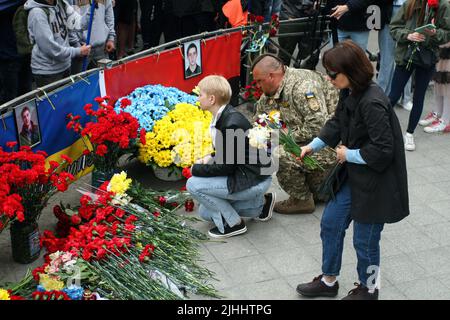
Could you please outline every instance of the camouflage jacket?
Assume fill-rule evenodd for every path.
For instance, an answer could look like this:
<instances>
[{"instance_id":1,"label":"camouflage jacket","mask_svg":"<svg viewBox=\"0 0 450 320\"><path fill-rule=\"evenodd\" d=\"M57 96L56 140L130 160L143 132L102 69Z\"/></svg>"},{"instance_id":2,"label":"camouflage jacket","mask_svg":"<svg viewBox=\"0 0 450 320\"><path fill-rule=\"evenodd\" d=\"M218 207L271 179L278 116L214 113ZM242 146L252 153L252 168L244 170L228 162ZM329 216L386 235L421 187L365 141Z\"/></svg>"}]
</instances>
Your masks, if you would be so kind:
<instances>
[{"instance_id":1,"label":"camouflage jacket","mask_svg":"<svg viewBox=\"0 0 450 320\"><path fill-rule=\"evenodd\" d=\"M339 99L339 93L325 77L324 75L318 72L304 69L297 69L287 67L286 71L280 87L274 95L269 97L263 94L256 104L256 114L268 113L272 110L276 109L280 110L281 118L292 132L296 141L300 145L304 145L310 142L313 138L317 136L327 120L333 115Z\"/></svg>"}]
</instances>

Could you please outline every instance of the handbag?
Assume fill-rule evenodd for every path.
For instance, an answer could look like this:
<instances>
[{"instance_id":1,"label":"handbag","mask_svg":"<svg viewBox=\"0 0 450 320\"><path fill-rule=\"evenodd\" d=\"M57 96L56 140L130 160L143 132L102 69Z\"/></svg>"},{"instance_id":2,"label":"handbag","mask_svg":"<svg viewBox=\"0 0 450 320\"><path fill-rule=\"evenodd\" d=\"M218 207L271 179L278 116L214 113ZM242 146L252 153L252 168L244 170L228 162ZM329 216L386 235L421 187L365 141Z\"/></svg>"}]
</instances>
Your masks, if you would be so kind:
<instances>
[{"instance_id":1,"label":"handbag","mask_svg":"<svg viewBox=\"0 0 450 320\"><path fill-rule=\"evenodd\" d=\"M424 68L429 68L434 67L438 60L438 55L434 50L418 45L414 53L415 46L411 43L408 47L407 53L404 58L405 65L408 65L409 60L412 59L412 64Z\"/></svg>"},{"instance_id":2,"label":"handbag","mask_svg":"<svg viewBox=\"0 0 450 320\"><path fill-rule=\"evenodd\" d=\"M346 180L348 176L347 168L346 163L337 163L328 174L318 189L318 195L323 198L328 199L330 198L334 200L337 193Z\"/></svg>"}]
</instances>

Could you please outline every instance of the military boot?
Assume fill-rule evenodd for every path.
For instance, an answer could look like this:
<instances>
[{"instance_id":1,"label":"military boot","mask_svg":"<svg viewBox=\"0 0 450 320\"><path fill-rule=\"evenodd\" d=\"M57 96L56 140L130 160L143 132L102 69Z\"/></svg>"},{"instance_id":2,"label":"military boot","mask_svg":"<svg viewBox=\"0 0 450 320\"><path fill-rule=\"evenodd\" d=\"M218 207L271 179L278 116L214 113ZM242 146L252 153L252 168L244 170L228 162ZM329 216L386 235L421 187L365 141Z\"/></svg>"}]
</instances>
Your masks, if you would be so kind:
<instances>
[{"instance_id":1,"label":"military boot","mask_svg":"<svg viewBox=\"0 0 450 320\"><path fill-rule=\"evenodd\" d=\"M313 213L315 209L315 205L314 201L312 197L308 198L310 199L305 200L301 200L290 198L284 201L278 202L275 204L274 211L275 211L281 214L306 214Z\"/></svg>"}]
</instances>

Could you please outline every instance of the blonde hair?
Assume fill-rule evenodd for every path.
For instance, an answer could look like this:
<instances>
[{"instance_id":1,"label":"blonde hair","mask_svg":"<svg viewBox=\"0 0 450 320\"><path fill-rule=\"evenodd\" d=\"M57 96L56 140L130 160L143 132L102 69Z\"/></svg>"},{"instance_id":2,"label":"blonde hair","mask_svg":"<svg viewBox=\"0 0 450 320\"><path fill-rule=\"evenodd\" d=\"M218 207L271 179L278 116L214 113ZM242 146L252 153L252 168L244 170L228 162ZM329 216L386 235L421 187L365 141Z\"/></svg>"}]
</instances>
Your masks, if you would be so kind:
<instances>
[{"instance_id":1,"label":"blonde hair","mask_svg":"<svg viewBox=\"0 0 450 320\"><path fill-rule=\"evenodd\" d=\"M198 83L198 87L207 94L215 96L218 105L224 105L230 102L232 94L232 90L230 85L227 79L222 76L214 75L209 75L204 78Z\"/></svg>"}]
</instances>

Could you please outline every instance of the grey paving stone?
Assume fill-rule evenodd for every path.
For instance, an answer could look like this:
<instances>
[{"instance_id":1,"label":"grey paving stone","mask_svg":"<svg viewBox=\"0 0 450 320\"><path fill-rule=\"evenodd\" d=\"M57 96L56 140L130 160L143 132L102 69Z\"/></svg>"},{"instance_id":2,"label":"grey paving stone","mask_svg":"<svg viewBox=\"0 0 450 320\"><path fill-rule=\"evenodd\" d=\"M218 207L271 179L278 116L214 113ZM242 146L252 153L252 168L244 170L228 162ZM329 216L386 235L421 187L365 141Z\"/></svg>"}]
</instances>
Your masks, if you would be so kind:
<instances>
[{"instance_id":1,"label":"grey paving stone","mask_svg":"<svg viewBox=\"0 0 450 320\"><path fill-rule=\"evenodd\" d=\"M421 279L414 281L405 282L396 284L396 286L408 299L417 300L450 300L450 288L446 287L438 280L434 278L430 277L429 278Z\"/></svg>"},{"instance_id":2,"label":"grey paving stone","mask_svg":"<svg viewBox=\"0 0 450 320\"><path fill-rule=\"evenodd\" d=\"M423 204L416 205L410 205L410 216L407 218L409 223L415 226L423 226L433 224L446 222L447 218L441 215L434 210L428 206Z\"/></svg>"},{"instance_id":3,"label":"grey paving stone","mask_svg":"<svg viewBox=\"0 0 450 320\"><path fill-rule=\"evenodd\" d=\"M432 183L450 181L450 172L440 165L434 165L436 166L431 166L415 168L415 171L423 177L428 183Z\"/></svg>"},{"instance_id":4,"label":"grey paving stone","mask_svg":"<svg viewBox=\"0 0 450 320\"><path fill-rule=\"evenodd\" d=\"M267 223L259 223L257 230L252 229L247 235L248 240L255 246L260 253L265 253L266 251L279 250L286 250L286 249L298 247L302 245L300 240L293 237L291 234L287 233L285 229L276 225L267 226Z\"/></svg>"},{"instance_id":5,"label":"grey paving stone","mask_svg":"<svg viewBox=\"0 0 450 320\"><path fill-rule=\"evenodd\" d=\"M397 288L393 286L390 286L386 287L382 286L382 287L379 291L379 300L404 300L408 299L404 294L404 293Z\"/></svg>"},{"instance_id":6,"label":"grey paving stone","mask_svg":"<svg viewBox=\"0 0 450 320\"><path fill-rule=\"evenodd\" d=\"M426 276L441 275L447 274L449 270L450 264L450 256L449 254L450 250L450 246L445 246L423 251L409 253L408 256L414 263L422 267L426 272Z\"/></svg>"},{"instance_id":7,"label":"grey paving stone","mask_svg":"<svg viewBox=\"0 0 450 320\"><path fill-rule=\"evenodd\" d=\"M441 245L450 245L450 222L445 222L447 223L442 223L424 226L422 229L430 238L437 242Z\"/></svg>"},{"instance_id":8,"label":"grey paving stone","mask_svg":"<svg viewBox=\"0 0 450 320\"><path fill-rule=\"evenodd\" d=\"M211 283L217 290L221 291L228 288L234 287L235 283L234 281L227 271L224 268L221 263L217 262L213 262L215 263L208 263L203 265L210 270L215 274L214 276L215 280L212 280ZM220 291L219 294L223 294Z\"/></svg>"},{"instance_id":9,"label":"grey paving stone","mask_svg":"<svg viewBox=\"0 0 450 320\"><path fill-rule=\"evenodd\" d=\"M405 254L400 254L400 255L389 257L383 258L381 261L381 274L383 278L387 280L391 283L395 285L398 283L421 279L423 279L426 275L426 270L418 265L414 263L412 259Z\"/></svg>"},{"instance_id":10,"label":"grey paving stone","mask_svg":"<svg viewBox=\"0 0 450 320\"><path fill-rule=\"evenodd\" d=\"M225 261L227 260L258 255L259 253L255 246L244 236L239 236L226 239L224 243L207 243L206 245L210 253L219 261Z\"/></svg>"},{"instance_id":11,"label":"grey paving stone","mask_svg":"<svg viewBox=\"0 0 450 320\"><path fill-rule=\"evenodd\" d=\"M229 260L224 261L222 265L227 273L232 279L234 283L243 284L249 284L263 281L272 280L280 277L280 275L262 255L258 255L247 257Z\"/></svg>"},{"instance_id":12,"label":"grey paving stone","mask_svg":"<svg viewBox=\"0 0 450 320\"><path fill-rule=\"evenodd\" d=\"M385 237L396 244L396 247L405 253L416 252L434 248L439 247L440 243L434 239L422 233L417 230L412 230L398 235L387 234Z\"/></svg>"},{"instance_id":13,"label":"grey paving stone","mask_svg":"<svg viewBox=\"0 0 450 320\"><path fill-rule=\"evenodd\" d=\"M247 285L239 286L237 289L243 297L246 297L246 299L255 300L293 300L298 299L298 295L294 289L282 278L272 280L259 282Z\"/></svg>"},{"instance_id":14,"label":"grey paving stone","mask_svg":"<svg viewBox=\"0 0 450 320\"><path fill-rule=\"evenodd\" d=\"M430 183L423 183L425 184L410 186L409 193L410 203L413 204L429 203L433 201L441 201L446 200L450 201L450 196L445 192L440 189L434 185Z\"/></svg>"},{"instance_id":15,"label":"grey paving stone","mask_svg":"<svg viewBox=\"0 0 450 320\"><path fill-rule=\"evenodd\" d=\"M310 255L308 251L303 248L293 248L286 250L277 250L267 251L264 255L269 262L280 275L285 276L301 273L308 271L313 271L317 272L320 268L320 264L314 257Z\"/></svg>"}]
</instances>

